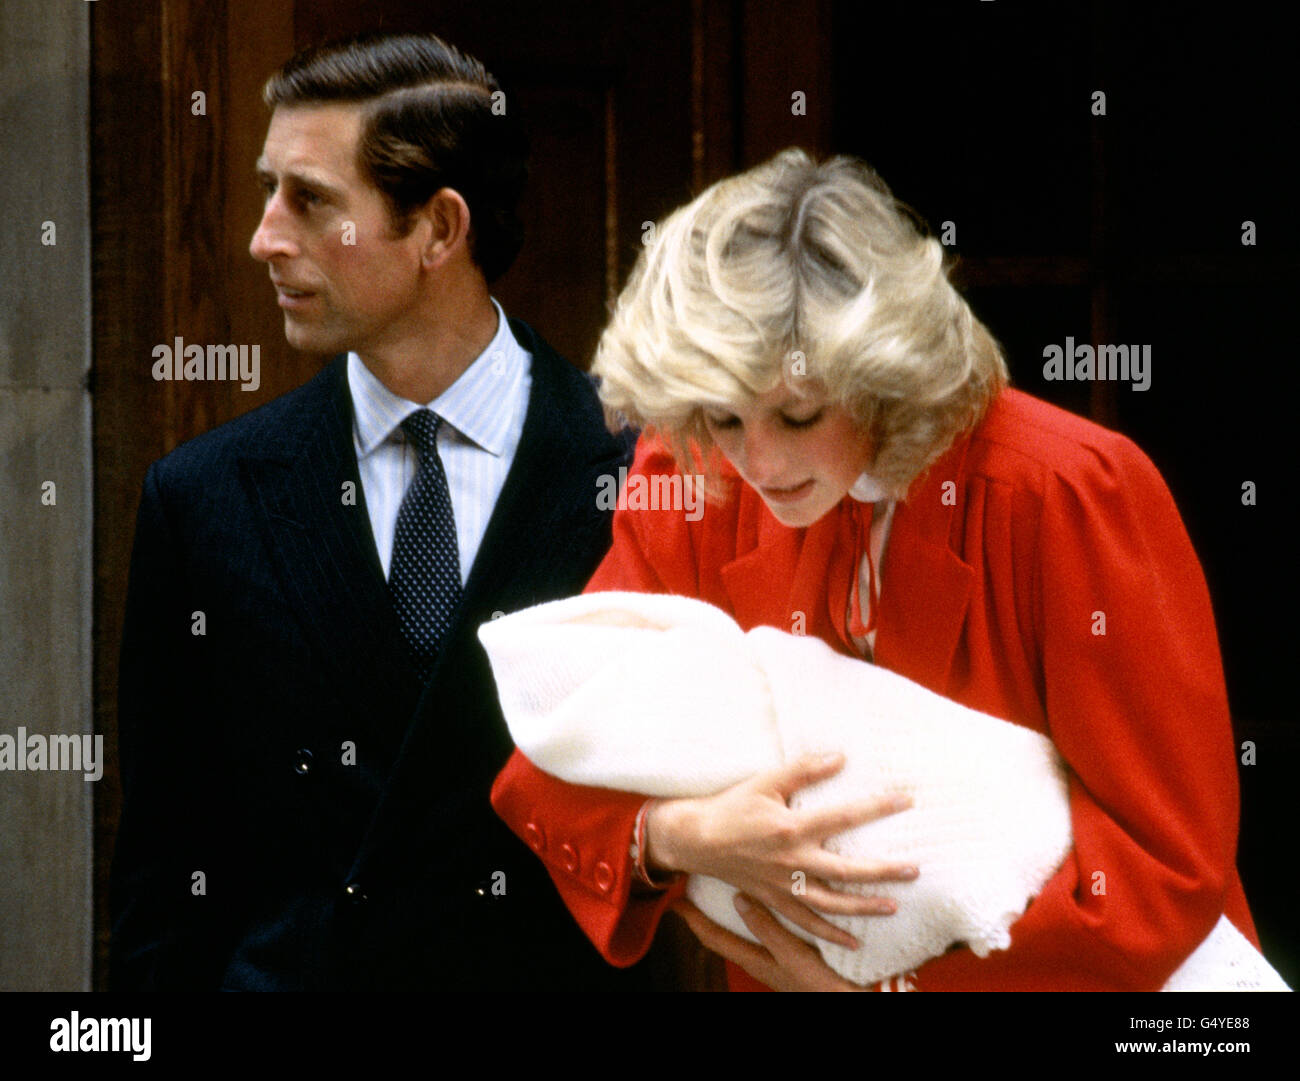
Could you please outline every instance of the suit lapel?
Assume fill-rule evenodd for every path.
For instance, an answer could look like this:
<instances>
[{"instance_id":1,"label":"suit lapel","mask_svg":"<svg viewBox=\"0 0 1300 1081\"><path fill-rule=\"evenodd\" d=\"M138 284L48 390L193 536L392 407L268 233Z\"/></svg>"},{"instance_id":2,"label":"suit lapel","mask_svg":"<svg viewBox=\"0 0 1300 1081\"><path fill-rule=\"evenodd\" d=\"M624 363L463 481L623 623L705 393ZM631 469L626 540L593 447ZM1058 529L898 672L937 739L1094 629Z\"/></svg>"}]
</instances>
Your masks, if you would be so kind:
<instances>
[{"instance_id":1,"label":"suit lapel","mask_svg":"<svg viewBox=\"0 0 1300 1081\"><path fill-rule=\"evenodd\" d=\"M345 356L334 359L294 403L294 412L268 433L265 446L240 462L243 479L257 512L278 576L307 636L319 654L321 670L352 708L352 717L398 718L396 739L415 706L419 690L391 604L373 538L353 446L351 406L346 377Z\"/></svg>"},{"instance_id":2,"label":"suit lapel","mask_svg":"<svg viewBox=\"0 0 1300 1081\"><path fill-rule=\"evenodd\" d=\"M597 487L589 475L610 465L594 463L585 456L590 448L572 437L574 420L566 411L568 404L557 383L558 366L569 365L522 324L511 323L524 348L532 354L532 384L523 432L514 461L496 503L466 586L465 615L471 616L488 599L521 608L550 598L544 584L552 580L551 568L567 563L571 545L580 540L571 534L583 508L589 509L593 527L600 521L595 502Z\"/></svg>"}]
</instances>

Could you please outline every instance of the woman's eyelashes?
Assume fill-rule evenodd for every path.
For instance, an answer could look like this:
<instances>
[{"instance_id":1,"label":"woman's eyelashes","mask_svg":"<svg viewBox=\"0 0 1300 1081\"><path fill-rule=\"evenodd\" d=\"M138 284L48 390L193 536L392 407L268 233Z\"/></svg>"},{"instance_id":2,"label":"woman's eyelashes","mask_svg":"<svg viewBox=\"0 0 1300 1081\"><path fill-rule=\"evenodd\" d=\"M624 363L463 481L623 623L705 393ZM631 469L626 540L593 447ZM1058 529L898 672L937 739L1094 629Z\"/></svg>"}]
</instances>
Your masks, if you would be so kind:
<instances>
[{"instance_id":1,"label":"woman's eyelashes","mask_svg":"<svg viewBox=\"0 0 1300 1081\"><path fill-rule=\"evenodd\" d=\"M739 418L732 414L717 414L705 412L705 420L708 427L718 429L729 429L738 427L740 424Z\"/></svg>"},{"instance_id":2,"label":"woman's eyelashes","mask_svg":"<svg viewBox=\"0 0 1300 1081\"><path fill-rule=\"evenodd\" d=\"M780 423L788 428L797 430L810 428L816 425L822 418L825 410L819 408L815 413L805 417L793 417L783 412L778 414ZM728 430L742 427L742 420L733 414L722 415L706 413L705 418L709 427L722 430Z\"/></svg>"},{"instance_id":3,"label":"woman's eyelashes","mask_svg":"<svg viewBox=\"0 0 1300 1081\"><path fill-rule=\"evenodd\" d=\"M823 417L824 409L819 409L808 417L800 418L791 417L783 413L781 415L782 420L788 427L796 429L804 429L812 427Z\"/></svg>"}]
</instances>

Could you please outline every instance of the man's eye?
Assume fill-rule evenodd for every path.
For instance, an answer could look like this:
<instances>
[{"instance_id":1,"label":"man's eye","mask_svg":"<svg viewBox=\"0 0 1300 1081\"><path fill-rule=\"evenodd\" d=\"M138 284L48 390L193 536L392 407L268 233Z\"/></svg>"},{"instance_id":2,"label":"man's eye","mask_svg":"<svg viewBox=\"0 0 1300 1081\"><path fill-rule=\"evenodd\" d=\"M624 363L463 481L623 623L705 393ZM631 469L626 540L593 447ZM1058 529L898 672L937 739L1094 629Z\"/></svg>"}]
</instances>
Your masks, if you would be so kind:
<instances>
[{"instance_id":1,"label":"man's eye","mask_svg":"<svg viewBox=\"0 0 1300 1081\"><path fill-rule=\"evenodd\" d=\"M817 424L822 417L824 410L819 410L810 416L805 418L792 418L782 413L782 420L788 428L801 429L809 428Z\"/></svg>"}]
</instances>

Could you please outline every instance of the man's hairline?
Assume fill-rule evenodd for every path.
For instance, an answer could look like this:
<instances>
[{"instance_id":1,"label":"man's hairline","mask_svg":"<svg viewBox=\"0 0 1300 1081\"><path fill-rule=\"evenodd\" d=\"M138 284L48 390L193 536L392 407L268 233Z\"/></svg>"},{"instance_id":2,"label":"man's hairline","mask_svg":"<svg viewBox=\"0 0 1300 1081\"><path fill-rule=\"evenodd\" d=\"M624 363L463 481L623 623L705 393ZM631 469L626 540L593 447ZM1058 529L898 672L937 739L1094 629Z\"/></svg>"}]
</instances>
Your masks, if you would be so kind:
<instances>
[{"instance_id":1,"label":"man's hairline","mask_svg":"<svg viewBox=\"0 0 1300 1081\"><path fill-rule=\"evenodd\" d=\"M353 151L353 162L359 177L383 199L387 213L391 235L397 240L410 235L418 207L403 212L391 195L382 188L371 174L362 152L368 120L367 107L401 94L429 90L471 92L490 102L494 91L488 85L459 78L451 79L433 78L424 82L394 87L369 96L348 99L307 97L275 102L267 100L270 81L264 86L263 99L273 119L277 110L341 107L355 109L360 122ZM258 178L263 176L264 157L260 156L256 165ZM464 194L455 188L449 188L458 194L468 208ZM332 184L318 184L327 190L338 191ZM473 233L472 219L469 232Z\"/></svg>"},{"instance_id":2,"label":"man's hairline","mask_svg":"<svg viewBox=\"0 0 1300 1081\"><path fill-rule=\"evenodd\" d=\"M272 110L281 109L339 106L360 108L364 113L364 107L404 94L413 94L423 91L468 91L490 101L495 90L482 83L456 78L451 79L431 78L421 82L396 86L366 96L348 97L319 97L309 96L280 101L269 99L270 79L264 87L262 97L265 105Z\"/></svg>"}]
</instances>

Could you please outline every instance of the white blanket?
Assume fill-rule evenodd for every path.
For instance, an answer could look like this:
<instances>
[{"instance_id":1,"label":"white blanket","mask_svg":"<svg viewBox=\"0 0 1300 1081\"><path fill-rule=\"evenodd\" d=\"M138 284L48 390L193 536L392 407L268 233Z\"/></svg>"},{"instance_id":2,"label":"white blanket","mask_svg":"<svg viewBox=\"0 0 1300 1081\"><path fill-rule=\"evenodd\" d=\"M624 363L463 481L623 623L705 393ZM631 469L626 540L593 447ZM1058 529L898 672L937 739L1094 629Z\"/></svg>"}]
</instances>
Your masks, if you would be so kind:
<instances>
[{"instance_id":1,"label":"white blanket","mask_svg":"<svg viewBox=\"0 0 1300 1081\"><path fill-rule=\"evenodd\" d=\"M484 624L478 632L493 666L505 718L517 747L539 768L565 781L665 797L708 795L811 752L841 751L847 760L839 775L797 793L790 806L812 810L899 791L912 797L913 808L851 830L826 843L849 858L895 860L920 866L918 880L853 888L898 900L898 912L890 917L831 917L863 943L853 952L786 925L819 948L828 964L856 983L869 984L916 968L958 942L982 956L1010 945L1009 928L1066 857L1072 844L1065 769L1050 740L1023 727L968 709L885 669L840 655L819 640L761 627L745 633L727 614L703 602L667 594L597 593L546 604ZM1172 978L1166 990L1287 989L1283 981L1224 917L1208 939ZM732 905L733 887L705 876L691 876L687 895L709 918L753 941Z\"/></svg>"}]
</instances>

